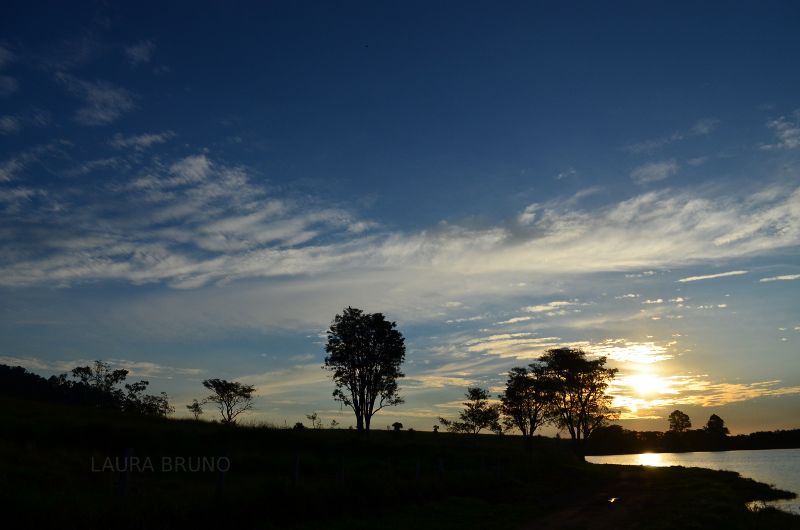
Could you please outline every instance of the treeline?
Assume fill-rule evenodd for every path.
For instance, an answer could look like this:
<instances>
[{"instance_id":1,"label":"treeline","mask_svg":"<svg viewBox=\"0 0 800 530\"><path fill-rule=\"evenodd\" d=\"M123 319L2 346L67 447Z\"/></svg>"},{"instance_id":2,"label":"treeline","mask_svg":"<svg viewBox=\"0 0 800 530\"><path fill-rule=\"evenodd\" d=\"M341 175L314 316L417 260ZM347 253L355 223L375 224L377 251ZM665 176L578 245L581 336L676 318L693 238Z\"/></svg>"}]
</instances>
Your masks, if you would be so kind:
<instances>
[{"instance_id":1,"label":"treeline","mask_svg":"<svg viewBox=\"0 0 800 530\"><path fill-rule=\"evenodd\" d=\"M0 396L96 407L117 410L122 412L150 416L165 416L174 410L170 404L167 394L163 392L156 395L144 393L150 383L145 380L127 383L128 369L113 369L104 361L95 361L93 365L76 367L69 372L47 378L37 375L19 366L14 367L0 364Z\"/></svg>"},{"instance_id":2,"label":"treeline","mask_svg":"<svg viewBox=\"0 0 800 530\"><path fill-rule=\"evenodd\" d=\"M689 429L688 416L676 410L670 416L670 428L667 432L655 431L643 431L627 430L618 425L603 426L595 430L587 444L587 454L594 455L621 454L633 454L647 452L686 452L799 448L800 444L800 429L769 431L761 431L745 435L730 436L723 420L718 415L712 415L706 425L700 429ZM676 416L685 418L686 422L682 424L673 422Z\"/></svg>"}]
</instances>

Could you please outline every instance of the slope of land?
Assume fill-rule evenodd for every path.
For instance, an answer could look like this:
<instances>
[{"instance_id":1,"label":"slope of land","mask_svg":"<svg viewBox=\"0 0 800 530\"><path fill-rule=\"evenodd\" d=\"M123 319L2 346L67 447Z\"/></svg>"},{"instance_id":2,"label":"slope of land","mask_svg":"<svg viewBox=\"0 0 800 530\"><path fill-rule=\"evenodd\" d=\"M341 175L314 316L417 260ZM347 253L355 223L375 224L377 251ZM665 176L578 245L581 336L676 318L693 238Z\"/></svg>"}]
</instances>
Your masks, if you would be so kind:
<instances>
[{"instance_id":1,"label":"slope of land","mask_svg":"<svg viewBox=\"0 0 800 530\"><path fill-rule=\"evenodd\" d=\"M100 409L0 398L0 498L7 513L22 518L24 528L184 528L190 525L265 528L517 528L800 528L800 518L774 510L748 511L745 502L790 497L791 493L778 491L732 473L697 469L605 466L580 463L557 440L538 439L529 451L518 437L489 435L474 437L438 433L377 431L364 438L349 430L294 430L259 427L228 428L208 422L146 418Z\"/></svg>"}]
</instances>

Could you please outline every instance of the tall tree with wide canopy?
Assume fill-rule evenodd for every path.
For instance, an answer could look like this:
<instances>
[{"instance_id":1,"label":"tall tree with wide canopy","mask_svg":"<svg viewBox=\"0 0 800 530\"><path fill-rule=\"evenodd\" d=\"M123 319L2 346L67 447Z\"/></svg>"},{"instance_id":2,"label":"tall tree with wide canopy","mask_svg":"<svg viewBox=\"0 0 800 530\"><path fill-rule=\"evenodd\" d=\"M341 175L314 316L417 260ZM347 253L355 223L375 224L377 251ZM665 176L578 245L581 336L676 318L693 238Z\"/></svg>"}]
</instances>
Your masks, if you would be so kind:
<instances>
[{"instance_id":1,"label":"tall tree with wide canopy","mask_svg":"<svg viewBox=\"0 0 800 530\"><path fill-rule=\"evenodd\" d=\"M398 379L404 377L400 367L405 357L404 337L396 328L396 323L387 321L382 313L366 313L359 309L348 307L336 315L327 333L326 351L329 355L325 358L323 368L330 370L335 387L333 398L352 408L356 417L357 431L368 433L372 416L386 406L395 406L404 402L398 393Z\"/></svg>"},{"instance_id":2,"label":"tall tree with wide canopy","mask_svg":"<svg viewBox=\"0 0 800 530\"><path fill-rule=\"evenodd\" d=\"M675 410L670 414L668 418L669 424L669 430L673 432L681 433L686 431L691 428L692 424L688 415L679 410Z\"/></svg>"},{"instance_id":3,"label":"tall tree with wide canopy","mask_svg":"<svg viewBox=\"0 0 800 530\"><path fill-rule=\"evenodd\" d=\"M237 416L253 408L253 396L255 389L254 385L249 385L238 382L214 378L202 381L203 386L212 392L204 401L216 404L222 417L222 423L229 425L235 424Z\"/></svg>"},{"instance_id":4,"label":"tall tree with wide canopy","mask_svg":"<svg viewBox=\"0 0 800 530\"><path fill-rule=\"evenodd\" d=\"M513 367L509 372L505 391L499 397L501 401L501 408L506 426L510 428L515 427L521 431L523 438L530 440L537 428L544 424L547 419L546 413L552 402L553 393L541 365L532 364L527 367Z\"/></svg>"},{"instance_id":5,"label":"tall tree with wide canopy","mask_svg":"<svg viewBox=\"0 0 800 530\"><path fill-rule=\"evenodd\" d=\"M548 350L539 360L546 378L553 391L553 403L550 412L551 419L559 428L566 429L571 437L574 451L580 458L584 458L586 441L595 429L618 417L618 412L611 407L611 397L605 393L610 380L614 378L618 369L605 368L606 356L592 360L588 359L584 350L571 348L557 348Z\"/></svg>"}]
</instances>

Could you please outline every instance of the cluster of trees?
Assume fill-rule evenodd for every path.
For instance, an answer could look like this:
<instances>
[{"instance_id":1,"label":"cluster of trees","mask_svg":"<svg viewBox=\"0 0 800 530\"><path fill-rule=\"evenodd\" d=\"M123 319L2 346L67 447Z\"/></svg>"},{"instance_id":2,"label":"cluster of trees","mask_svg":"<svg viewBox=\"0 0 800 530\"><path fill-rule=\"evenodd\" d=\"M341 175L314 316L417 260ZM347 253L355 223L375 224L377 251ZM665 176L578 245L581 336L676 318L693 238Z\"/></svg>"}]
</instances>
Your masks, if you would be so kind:
<instances>
[{"instance_id":1,"label":"cluster of trees","mask_svg":"<svg viewBox=\"0 0 800 530\"><path fill-rule=\"evenodd\" d=\"M174 410L170 404L167 394L163 392L155 395L145 393L149 383L145 380L129 383L125 382L130 371L123 369L112 369L108 363L98 360L93 365L76 367L69 372L45 379L22 368L0 365L0 390L6 396L37 399L120 410L124 412L150 416L165 416Z\"/></svg>"},{"instance_id":2,"label":"cluster of trees","mask_svg":"<svg viewBox=\"0 0 800 530\"><path fill-rule=\"evenodd\" d=\"M587 438L598 428L618 416L611 406L611 398L604 392L617 370L605 367L606 358L589 359L581 349L557 348L549 350L530 366L512 369L499 403L493 403L487 390L476 387L468 389L465 407L456 421L440 417L441 424L452 432L477 434L485 429L496 432L517 428L528 441L542 424L551 423L570 433L577 454L583 454ZM400 369L405 356L404 338L396 328L396 323L389 321L380 313L371 314L348 306L342 313L336 315L327 333L326 356L323 368L331 371L335 387L332 397L354 411L358 432L369 432L372 416L383 408L404 403L398 392L398 380L404 376Z\"/></svg>"},{"instance_id":3,"label":"cluster of trees","mask_svg":"<svg viewBox=\"0 0 800 530\"><path fill-rule=\"evenodd\" d=\"M692 429L692 423L690 417L680 410L675 410L668 417L668 428L667 432L655 431L639 431L627 430L618 425L606 426L596 431L589 442L588 451L593 454L606 454L637 453L645 451L670 452L716 450L729 448L729 431L721 417L715 414L711 415L705 425L699 429Z\"/></svg>"},{"instance_id":4,"label":"cluster of trees","mask_svg":"<svg viewBox=\"0 0 800 530\"><path fill-rule=\"evenodd\" d=\"M452 432L477 434L485 429L498 433L515 429L521 432L524 439L530 440L538 428L548 422L569 433L576 454L583 456L587 441L594 431L618 417L618 412L611 407L611 397L604 392L617 370L605 367L606 358L589 359L583 350L572 348L556 348L549 350L535 362L526 367L516 367L510 371L504 392L498 396L499 403L490 401L488 390L476 387L469 388L466 395L467 399L457 421L440 418L440 423Z\"/></svg>"}]
</instances>

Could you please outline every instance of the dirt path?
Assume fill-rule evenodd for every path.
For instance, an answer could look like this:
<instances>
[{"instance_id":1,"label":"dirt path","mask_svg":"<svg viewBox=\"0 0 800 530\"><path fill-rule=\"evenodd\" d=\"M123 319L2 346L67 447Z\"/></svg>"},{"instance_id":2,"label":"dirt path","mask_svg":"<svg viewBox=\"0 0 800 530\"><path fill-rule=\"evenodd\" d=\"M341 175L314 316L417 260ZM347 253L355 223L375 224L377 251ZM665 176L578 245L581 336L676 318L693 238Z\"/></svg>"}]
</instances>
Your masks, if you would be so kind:
<instances>
[{"instance_id":1,"label":"dirt path","mask_svg":"<svg viewBox=\"0 0 800 530\"><path fill-rule=\"evenodd\" d=\"M640 474L622 473L618 480L607 486L558 499L555 503L558 507L544 516L526 523L520 530L548 529L567 530L580 529L595 530L636 528L641 514L653 499L653 494L650 490L650 479Z\"/></svg>"}]
</instances>

